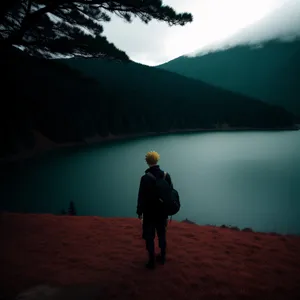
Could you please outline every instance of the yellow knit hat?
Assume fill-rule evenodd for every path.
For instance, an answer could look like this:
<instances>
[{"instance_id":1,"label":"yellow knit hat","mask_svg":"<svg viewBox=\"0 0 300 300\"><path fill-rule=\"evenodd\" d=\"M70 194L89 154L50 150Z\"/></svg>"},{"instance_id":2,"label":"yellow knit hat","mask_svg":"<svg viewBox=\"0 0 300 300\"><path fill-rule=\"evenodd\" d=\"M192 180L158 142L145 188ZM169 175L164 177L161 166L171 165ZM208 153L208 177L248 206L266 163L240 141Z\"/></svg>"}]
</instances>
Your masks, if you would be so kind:
<instances>
[{"instance_id":1,"label":"yellow knit hat","mask_svg":"<svg viewBox=\"0 0 300 300\"><path fill-rule=\"evenodd\" d=\"M148 165L153 165L157 164L158 160L159 162L160 156L156 151L151 151L146 154L145 159Z\"/></svg>"}]
</instances>

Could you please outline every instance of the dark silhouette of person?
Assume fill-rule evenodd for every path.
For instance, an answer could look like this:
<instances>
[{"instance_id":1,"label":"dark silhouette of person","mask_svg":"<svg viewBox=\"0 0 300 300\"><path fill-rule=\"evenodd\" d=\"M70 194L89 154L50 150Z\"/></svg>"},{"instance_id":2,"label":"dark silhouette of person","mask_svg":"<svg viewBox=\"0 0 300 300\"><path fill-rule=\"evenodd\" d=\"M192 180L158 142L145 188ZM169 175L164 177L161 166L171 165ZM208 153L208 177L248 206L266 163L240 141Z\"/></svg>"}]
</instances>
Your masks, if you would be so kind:
<instances>
[{"instance_id":1,"label":"dark silhouette of person","mask_svg":"<svg viewBox=\"0 0 300 300\"><path fill-rule=\"evenodd\" d=\"M143 221L142 229L143 231L143 238L146 244L146 250L148 251L149 259L146 265L147 268L154 269L156 261L164 265L166 258L166 248L167 244L166 239L166 232L168 220L168 216L164 211L162 204L159 200L159 198L155 189L155 179L148 175L149 172L157 178L163 178L168 182L171 187L173 187L170 175L161 170L158 164L157 164L160 157L158 153L154 151L149 151L146 155L145 159L149 167L145 172L145 174L141 177L138 195L137 212L138 217ZM155 241L154 243L156 232L158 237L159 245L161 252L156 258L155 256Z\"/></svg>"}]
</instances>

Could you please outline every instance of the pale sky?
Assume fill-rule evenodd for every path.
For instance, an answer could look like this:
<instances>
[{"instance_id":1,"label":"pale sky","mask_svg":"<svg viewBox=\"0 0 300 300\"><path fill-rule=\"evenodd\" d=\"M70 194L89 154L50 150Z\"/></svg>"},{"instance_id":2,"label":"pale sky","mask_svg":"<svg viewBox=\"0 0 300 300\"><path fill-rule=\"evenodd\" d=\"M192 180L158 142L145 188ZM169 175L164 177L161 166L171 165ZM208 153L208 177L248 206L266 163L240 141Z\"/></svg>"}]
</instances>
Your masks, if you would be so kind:
<instances>
[{"instance_id":1,"label":"pale sky","mask_svg":"<svg viewBox=\"0 0 300 300\"><path fill-rule=\"evenodd\" d=\"M160 64L185 54L204 52L203 51L222 47L227 44L234 45L251 42L259 42L273 38L300 35L300 0L164 0L163 3L171 6L178 12L189 12L193 14L194 20L193 22L184 26L169 26L161 22L152 21L147 25L135 18L132 23L127 23L121 19L114 16L111 22L104 24L104 33L107 37L109 41L113 42L117 47L125 51L130 57L134 61L153 66Z\"/></svg>"}]
</instances>

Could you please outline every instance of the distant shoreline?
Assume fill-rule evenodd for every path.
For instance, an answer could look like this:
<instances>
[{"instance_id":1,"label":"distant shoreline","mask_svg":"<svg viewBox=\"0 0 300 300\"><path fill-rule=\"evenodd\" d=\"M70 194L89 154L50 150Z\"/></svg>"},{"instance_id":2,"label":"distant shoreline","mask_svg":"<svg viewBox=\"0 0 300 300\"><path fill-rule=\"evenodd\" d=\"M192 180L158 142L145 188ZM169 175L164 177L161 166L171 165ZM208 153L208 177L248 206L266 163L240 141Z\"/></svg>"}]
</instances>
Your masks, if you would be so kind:
<instances>
[{"instance_id":1,"label":"distant shoreline","mask_svg":"<svg viewBox=\"0 0 300 300\"><path fill-rule=\"evenodd\" d=\"M180 133L191 133L214 132L222 132L245 131L295 131L300 130L300 124L297 124L291 127L273 128L258 128L240 127L216 128L206 129L202 128L188 129L175 129L163 132L152 132L142 133L128 134L114 135L110 134L105 137L103 137L97 134L94 136L86 138L81 142L65 143L59 144L52 141L44 136L39 132L34 130L33 133L35 138L36 144L33 149L29 149L19 153L12 155L6 157L0 158L0 165L3 165L9 163L21 161L32 158L37 155L40 155L51 150L55 150L74 147L83 146L102 144L106 142L119 141L123 140L127 140L138 138L164 135Z\"/></svg>"}]
</instances>

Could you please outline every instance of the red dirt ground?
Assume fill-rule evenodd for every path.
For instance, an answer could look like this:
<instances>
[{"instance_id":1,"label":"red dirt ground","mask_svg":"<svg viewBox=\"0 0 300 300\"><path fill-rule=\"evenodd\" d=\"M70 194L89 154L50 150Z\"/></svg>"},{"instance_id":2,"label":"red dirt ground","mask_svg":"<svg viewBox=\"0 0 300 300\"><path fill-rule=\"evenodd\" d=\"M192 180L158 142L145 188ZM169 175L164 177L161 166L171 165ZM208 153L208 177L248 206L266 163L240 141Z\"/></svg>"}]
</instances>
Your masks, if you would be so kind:
<instances>
[{"instance_id":1,"label":"red dirt ground","mask_svg":"<svg viewBox=\"0 0 300 300\"><path fill-rule=\"evenodd\" d=\"M45 215L2 213L0 217L0 296L12 296L31 287L41 284L49 284L54 286L79 285L89 284L102 290L100 299L160 300L205 299L300 299L300 237L236 231L214 227L189 224L172 221L168 229L168 260L165 266L157 266L156 270L145 270L144 265L147 258L143 240L141 238L141 224L138 219L120 218L80 217ZM91 299L87 296L81 299Z\"/></svg>"}]
</instances>

